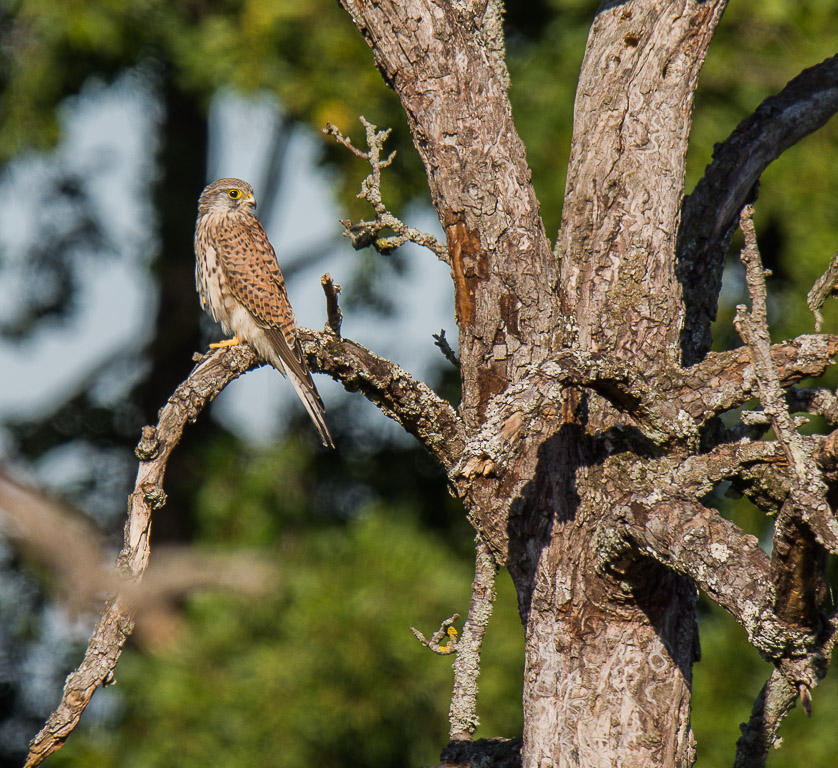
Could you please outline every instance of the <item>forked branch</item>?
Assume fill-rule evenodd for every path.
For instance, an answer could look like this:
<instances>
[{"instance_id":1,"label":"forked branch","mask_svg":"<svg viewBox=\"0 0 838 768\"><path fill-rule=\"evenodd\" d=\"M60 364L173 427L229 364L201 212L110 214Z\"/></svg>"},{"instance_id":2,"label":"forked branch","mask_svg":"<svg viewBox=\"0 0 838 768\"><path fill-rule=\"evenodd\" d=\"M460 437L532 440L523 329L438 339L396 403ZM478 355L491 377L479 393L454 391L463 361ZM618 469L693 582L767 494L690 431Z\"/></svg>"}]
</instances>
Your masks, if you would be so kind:
<instances>
[{"instance_id":1,"label":"forked branch","mask_svg":"<svg viewBox=\"0 0 838 768\"><path fill-rule=\"evenodd\" d=\"M196 420L204 408L234 379L263 362L249 345L241 344L218 350L198 360L198 364L161 409L158 425L145 427L136 450L140 463L134 490L129 498L129 513L125 528L123 547L116 560L115 573L119 583L134 584L142 578L149 561L149 536L152 512L166 503L163 481L168 459L180 440L187 423ZM451 464L463 444L463 428L452 408L423 384L414 380L398 366L373 354L358 344L341 338L331 331L317 333L301 327L298 334L308 354L311 370L327 372L351 390L359 390L416 436L442 461ZM26 768L37 766L60 747L75 727L96 689L110 680L127 638L134 629L132 604L117 592L108 598L92 635L83 661L67 679L60 704L31 743ZM322 347L327 347L334 355L333 359Z\"/></svg>"},{"instance_id":2,"label":"forked branch","mask_svg":"<svg viewBox=\"0 0 838 768\"><path fill-rule=\"evenodd\" d=\"M371 221L363 220L354 224L349 220L340 220L345 229L344 234L356 250L372 246L380 253L387 255L406 243L411 242L429 249L441 260L450 263L447 247L432 235L408 226L389 211L383 201L381 189L381 171L390 165L396 154L395 150L382 161L381 157L384 143L392 130L379 131L361 115L360 120L366 131L366 140L369 148L366 152L355 147L349 138L344 136L336 126L328 123L322 132L333 137L358 157L368 162L373 171L363 180L358 198L367 200L375 211L375 219ZM381 233L386 230L394 232L394 236L380 237Z\"/></svg>"}]
</instances>

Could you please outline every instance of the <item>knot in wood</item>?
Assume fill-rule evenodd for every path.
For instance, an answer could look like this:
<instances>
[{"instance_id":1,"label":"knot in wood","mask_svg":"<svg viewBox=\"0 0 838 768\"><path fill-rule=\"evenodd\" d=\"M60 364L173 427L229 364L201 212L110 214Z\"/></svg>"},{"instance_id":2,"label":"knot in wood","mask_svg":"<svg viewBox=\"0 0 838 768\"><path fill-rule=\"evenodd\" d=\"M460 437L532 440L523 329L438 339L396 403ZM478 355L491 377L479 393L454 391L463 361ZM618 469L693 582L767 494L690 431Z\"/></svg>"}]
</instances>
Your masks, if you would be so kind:
<instances>
[{"instance_id":1,"label":"knot in wood","mask_svg":"<svg viewBox=\"0 0 838 768\"><path fill-rule=\"evenodd\" d=\"M149 461L153 459L158 455L159 445L156 428L148 425L142 428L141 438L134 452L138 459L142 461Z\"/></svg>"}]
</instances>

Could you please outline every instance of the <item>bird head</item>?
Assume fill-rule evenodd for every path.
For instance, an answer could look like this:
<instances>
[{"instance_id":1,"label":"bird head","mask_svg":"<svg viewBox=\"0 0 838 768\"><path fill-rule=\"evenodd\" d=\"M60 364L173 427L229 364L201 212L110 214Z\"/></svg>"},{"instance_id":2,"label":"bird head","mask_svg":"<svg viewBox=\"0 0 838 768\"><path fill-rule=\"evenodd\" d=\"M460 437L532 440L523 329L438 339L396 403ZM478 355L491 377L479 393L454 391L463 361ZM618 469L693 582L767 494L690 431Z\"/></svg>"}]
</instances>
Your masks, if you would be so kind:
<instances>
[{"instance_id":1,"label":"bird head","mask_svg":"<svg viewBox=\"0 0 838 768\"><path fill-rule=\"evenodd\" d=\"M252 212L256 205L255 199L251 185L245 181L235 178L222 178L208 185L203 191L199 200L199 215L204 215L211 212L222 213L228 213L237 211L244 212Z\"/></svg>"}]
</instances>

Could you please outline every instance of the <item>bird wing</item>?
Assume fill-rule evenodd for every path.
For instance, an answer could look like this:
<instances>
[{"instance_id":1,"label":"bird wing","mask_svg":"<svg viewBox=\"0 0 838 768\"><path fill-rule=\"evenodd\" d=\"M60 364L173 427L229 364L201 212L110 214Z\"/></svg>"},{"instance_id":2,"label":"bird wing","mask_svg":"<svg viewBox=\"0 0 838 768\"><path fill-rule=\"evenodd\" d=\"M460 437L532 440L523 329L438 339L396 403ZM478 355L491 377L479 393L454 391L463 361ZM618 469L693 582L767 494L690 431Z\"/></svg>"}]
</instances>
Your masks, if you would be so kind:
<instances>
[{"instance_id":1,"label":"bird wing","mask_svg":"<svg viewBox=\"0 0 838 768\"><path fill-rule=\"evenodd\" d=\"M218 234L219 256L229 290L263 329L289 373L295 374L311 391L319 405L323 406L303 357L303 353L296 334L296 325L293 311L289 301L283 277L277 262L275 252L261 223L254 217L249 221L228 225Z\"/></svg>"}]
</instances>

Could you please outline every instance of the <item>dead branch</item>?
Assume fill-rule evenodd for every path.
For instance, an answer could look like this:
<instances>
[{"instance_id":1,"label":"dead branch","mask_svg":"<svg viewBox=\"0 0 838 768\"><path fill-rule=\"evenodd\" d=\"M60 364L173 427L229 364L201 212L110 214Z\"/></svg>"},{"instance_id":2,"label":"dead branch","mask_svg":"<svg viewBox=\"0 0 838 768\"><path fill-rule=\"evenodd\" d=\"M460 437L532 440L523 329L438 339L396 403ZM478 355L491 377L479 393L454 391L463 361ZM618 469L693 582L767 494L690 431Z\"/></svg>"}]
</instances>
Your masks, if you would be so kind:
<instances>
[{"instance_id":1,"label":"dead branch","mask_svg":"<svg viewBox=\"0 0 838 768\"><path fill-rule=\"evenodd\" d=\"M480 672L480 661L483 639L492 613L496 592L494 585L498 569L496 561L485 541L478 535L475 539L475 575L472 585L469 612L456 648L457 655L453 664L454 680L449 711L449 741L471 740L479 723L476 710L476 703L478 691L477 679Z\"/></svg>"},{"instance_id":2,"label":"dead branch","mask_svg":"<svg viewBox=\"0 0 838 768\"><path fill-rule=\"evenodd\" d=\"M359 149L333 125L327 124L322 133L330 135L354 154L370 164L372 171L363 181L357 197L368 201L375 211L376 217L371 221L361 221L354 224L349 220L340 220L345 229L344 234L356 250L372 246L380 253L388 255L407 242L413 242L432 251L441 260L450 264L447 247L433 236L408 226L389 211L383 201L381 190L381 171L392 163L397 152L391 153L385 160L380 159L384 143L392 130L377 131L377 127L361 116L360 121L365 129L369 151L365 152ZM388 237L379 237L384 230L391 230L396 235Z\"/></svg>"},{"instance_id":3,"label":"dead branch","mask_svg":"<svg viewBox=\"0 0 838 768\"><path fill-rule=\"evenodd\" d=\"M738 214L765 168L787 149L825 124L838 109L838 56L834 56L804 71L788 83L782 91L762 102L752 115L745 119L726 140L716 147L712 161L693 192L684 202L678 245L680 268L679 280L684 287L684 298L687 308L684 336L696 342L701 354L709 348L709 323L715 317L725 253L729 239L736 227Z\"/></svg>"},{"instance_id":4,"label":"dead branch","mask_svg":"<svg viewBox=\"0 0 838 768\"><path fill-rule=\"evenodd\" d=\"M114 571L119 581L129 584L140 582L148 564L151 512L165 505L166 497L162 485L168 459L181 437L187 422L195 420L205 406L215 398L229 382L253 367L255 359L249 347L242 345L215 352L201 359L185 381L180 384L161 411L157 427L145 427L137 452L140 463L134 490L130 496L123 547L116 559ZM126 640L134 628L133 613L125 598L117 592L108 598L90 640L83 662L66 680L61 702L32 741L25 768L36 766L61 747L78 722L96 689L111 679Z\"/></svg>"},{"instance_id":5,"label":"dead branch","mask_svg":"<svg viewBox=\"0 0 838 768\"><path fill-rule=\"evenodd\" d=\"M452 626L459 618L459 614L456 613L451 616L442 622L438 630L428 639L417 629L411 626L410 630L420 643L436 654L441 655L448 655L452 654L456 651L458 643L458 631ZM448 644L441 647L440 642L448 637Z\"/></svg>"},{"instance_id":6,"label":"dead branch","mask_svg":"<svg viewBox=\"0 0 838 768\"><path fill-rule=\"evenodd\" d=\"M811 716L811 691L826 676L835 644L838 618L833 614L817 646L802 658L788 658L780 660L761 690L754 703L749 722L740 726L742 734L738 741L734 768L764 768L770 750L779 746L781 741L778 737L779 727L798 699L807 717Z\"/></svg>"},{"instance_id":7,"label":"dead branch","mask_svg":"<svg viewBox=\"0 0 838 768\"><path fill-rule=\"evenodd\" d=\"M459 369L460 365L458 358L446 339L445 330L441 329L439 334L431 334L434 339L434 343L440 350L448 361L455 367Z\"/></svg>"},{"instance_id":8,"label":"dead branch","mask_svg":"<svg viewBox=\"0 0 838 768\"><path fill-rule=\"evenodd\" d=\"M615 519L604 523L597 541L602 567L611 568L634 558L640 553L689 578L715 602L733 616L746 631L750 642L769 660L794 655L803 656L813 643L813 632L785 624L774 612L775 594L769 578L770 566L769 556L760 548L757 538L744 533L738 526L697 502L679 500L656 502L638 498L615 509Z\"/></svg>"},{"instance_id":9,"label":"dead branch","mask_svg":"<svg viewBox=\"0 0 838 768\"><path fill-rule=\"evenodd\" d=\"M217 350L204 357L197 356L198 364L161 410L158 425L145 427L136 451L140 464L134 490L130 497L123 547L116 560L115 571L120 584L119 591L108 598L92 635L83 662L67 679L61 702L31 743L26 768L37 766L60 747L75 727L96 689L111 678L125 641L134 629L134 618L126 586L140 581L148 565L151 513L166 503L163 481L167 460L180 439L187 422L195 421L201 412L233 379L263 363L249 345L243 344ZM308 357L311 370L329 373L351 391L359 390L413 434L444 463L452 464L463 443L463 428L452 408L423 384L414 380L398 366L375 355L359 345L328 332L315 332L302 328L298 331Z\"/></svg>"},{"instance_id":10,"label":"dead branch","mask_svg":"<svg viewBox=\"0 0 838 768\"><path fill-rule=\"evenodd\" d=\"M708 353L702 362L683 370L679 376L670 377L668 381L659 384L661 396L676 401L699 424L705 423L716 415L740 406L755 396L759 389L748 349L743 347L720 353ZM826 334L801 335L800 337L770 346L770 357L777 370L781 386L786 387L808 377L819 378L834 362L834 358L838 353L838 335Z\"/></svg>"},{"instance_id":11,"label":"dead branch","mask_svg":"<svg viewBox=\"0 0 838 768\"><path fill-rule=\"evenodd\" d=\"M829 266L824 273L814 284L807 296L807 305L815 318L815 331L819 332L823 322L823 318L820 311L826 301L830 296L835 295L836 289L836 284L838 284L838 252L833 257Z\"/></svg>"},{"instance_id":12,"label":"dead branch","mask_svg":"<svg viewBox=\"0 0 838 768\"><path fill-rule=\"evenodd\" d=\"M349 391L358 391L418 439L423 446L447 468L452 467L459 458L465 443L465 433L463 425L452 406L437 395L425 384L414 379L398 365L379 357L354 341L337 337L330 332L317 332L300 327L298 333L310 370L327 374L341 383Z\"/></svg>"},{"instance_id":13,"label":"dead branch","mask_svg":"<svg viewBox=\"0 0 838 768\"><path fill-rule=\"evenodd\" d=\"M321 285L324 291L326 297L327 315L327 326L336 336L340 337L343 315L339 305L338 297L341 291L341 286L333 282L330 273L325 273L321 278Z\"/></svg>"},{"instance_id":14,"label":"dead branch","mask_svg":"<svg viewBox=\"0 0 838 768\"><path fill-rule=\"evenodd\" d=\"M734 323L751 356L759 388L761 403L786 454L791 474L790 492L776 520L771 561L771 581L776 591L774 610L783 621L790 625L816 630L825 597L826 549L835 552L838 545L838 527L827 501L827 487L816 464L787 408L778 372L771 359L767 320L765 274L757 244L753 221L753 206L747 205L742 212L739 223L746 241L740 256L746 268L746 277L752 306L749 314L742 305L737 307ZM808 706L810 681L791 675L798 671L795 667L780 665L779 669L793 690L799 691L804 706ZM768 681L766 697L778 686Z\"/></svg>"},{"instance_id":15,"label":"dead branch","mask_svg":"<svg viewBox=\"0 0 838 768\"><path fill-rule=\"evenodd\" d=\"M646 485L650 488L654 487L678 489L684 497L692 497L698 500L710 492L718 482L741 475L744 470L754 465L788 466L781 444L775 441L746 441L739 443L727 443L716 447L706 453L688 456L682 460L674 461L669 457L648 464ZM817 438L812 438L812 448L818 443Z\"/></svg>"},{"instance_id":16,"label":"dead branch","mask_svg":"<svg viewBox=\"0 0 838 768\"><path fill-rule=\"evenodd\" d=\"M752 304L750 313L741 305L737 307L734 323L750 354L763 408L770 417L773 428L786 454L792 473L793 480L789 500L794 510L808 525L821 545L831 551L838 551L838 524L832 514L826 499L827 489L814 460L786 406L779 374L771 356L767 323L765 275L757 245L753 222L753 206L743 208L740 224L745 240L741 258L746 267L746 277ZM783 537L779 519L775 532L775 550L778 534ZM778 596L785 604L788 595L781 591ZM793 547L796 536L787 542Z\"/></svg>"}]
</instances>

